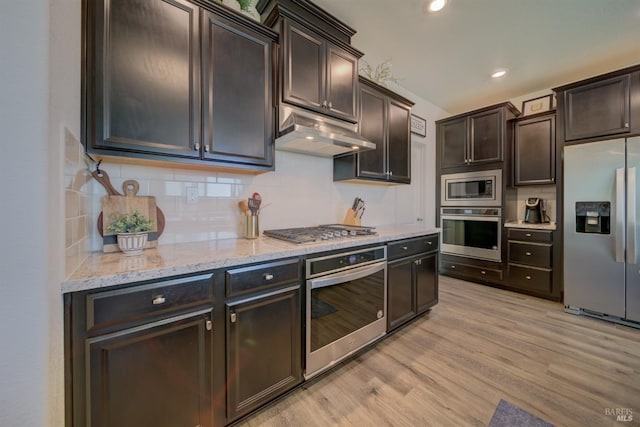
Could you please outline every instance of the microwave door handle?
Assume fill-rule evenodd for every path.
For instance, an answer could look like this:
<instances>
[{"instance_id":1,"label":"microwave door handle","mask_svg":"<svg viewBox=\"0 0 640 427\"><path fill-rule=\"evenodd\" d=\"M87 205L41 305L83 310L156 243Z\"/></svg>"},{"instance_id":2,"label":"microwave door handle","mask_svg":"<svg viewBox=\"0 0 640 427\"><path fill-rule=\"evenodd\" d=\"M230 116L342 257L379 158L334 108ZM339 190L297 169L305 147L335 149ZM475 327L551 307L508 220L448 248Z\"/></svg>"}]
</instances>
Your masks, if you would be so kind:
<instances>
[{"instance_id":1,"label":"microwave door handle","mask_svg":"<svg viewBox=\"0 0 640 427\"><path fill-rule=\"evenodd\" d=\"M636 209L637 203L636 199L637 195L636 190L636 178L637 174L636 167L627 168L627 237L626 235L627 243L627 264L636 264L636 216L637 212Z\"/></svg>"},{"instance_id":2,"label":"microwave door handle","mask_svg":"<svg viewBox=\"0 0 640 427\"><path fill-rule=\"evenodd\" d=\"M615 200L616 204L615 209L616 213L615 218L615 232L614 236L615 252L615 261L618 263L625 263L624 250L625 237L624 232L624 182L625 174L624 168L616 168L616 196Z\"/></svg>"},{"instance_id":3,"label":"microwave door handle","mask_svg":"<svg viewBox=\"0 0 640 427\"><path fill-rule=\"evenodd\" d=\"M354 280L360 279L385 269L386 267L386 261L381 262L368 266L359 268L355 268L351 271L338 273L326 278L321 278L313 279L309 281L311 289L315 289L332 286Z\"/></svg>"}]
</instances>

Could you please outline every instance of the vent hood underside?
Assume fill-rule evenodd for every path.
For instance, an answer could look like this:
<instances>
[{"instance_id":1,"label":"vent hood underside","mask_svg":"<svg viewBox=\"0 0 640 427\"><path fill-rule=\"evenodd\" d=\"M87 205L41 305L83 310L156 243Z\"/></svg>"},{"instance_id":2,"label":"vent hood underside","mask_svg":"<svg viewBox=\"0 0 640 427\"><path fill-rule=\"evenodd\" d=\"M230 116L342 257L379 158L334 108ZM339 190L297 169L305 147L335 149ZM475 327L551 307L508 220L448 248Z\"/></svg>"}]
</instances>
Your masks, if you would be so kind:
<instances>
[{"instance_id":1,"label":"vent hood underside","mask_svg":"<svg viewBox=\"0 0 640 427\"><path fill-rule=\"evenodd\" d=\"M324 157L331 157L341 154L371 150L377 148L374 143L364 138L353 130L339 125L320 117L311 117L295 112L290 112L288 117L281 125L280 135L276 140L276 149Z\"/></svg>"}]
</instances>

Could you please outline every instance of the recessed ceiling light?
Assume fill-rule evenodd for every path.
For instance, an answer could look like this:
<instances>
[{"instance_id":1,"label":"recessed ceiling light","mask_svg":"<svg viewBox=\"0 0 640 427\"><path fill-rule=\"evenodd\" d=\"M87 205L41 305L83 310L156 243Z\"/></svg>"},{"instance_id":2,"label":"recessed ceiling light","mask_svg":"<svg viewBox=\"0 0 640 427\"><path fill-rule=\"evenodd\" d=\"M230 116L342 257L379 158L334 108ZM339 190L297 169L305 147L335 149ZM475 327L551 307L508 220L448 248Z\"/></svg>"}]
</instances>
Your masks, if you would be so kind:
<instances>
[{"instance_id":1,"label":"recessed ceiling light","mask_svg":"<svg viewBox=\"0 0 640 427\"><path fill-rule=\"evenodd\" d=\"M507 74L507 70L502 69L504 70L499 70L495 72L492 74L491 75L492 78L500 78L506 75Z\"/></svg>"},{"instance_id":2,"label":"recessed ceiling light","mask_svg":"<svg viewBox=\"0 0 640 427\"><path fill-rule=\"evenodd\" d=\"M444 8L447 2L447 0L432 0L427 4L429 5L425 5L425 10L431 13L434 13L439 11Z\"/></svg>"}]
</instances>

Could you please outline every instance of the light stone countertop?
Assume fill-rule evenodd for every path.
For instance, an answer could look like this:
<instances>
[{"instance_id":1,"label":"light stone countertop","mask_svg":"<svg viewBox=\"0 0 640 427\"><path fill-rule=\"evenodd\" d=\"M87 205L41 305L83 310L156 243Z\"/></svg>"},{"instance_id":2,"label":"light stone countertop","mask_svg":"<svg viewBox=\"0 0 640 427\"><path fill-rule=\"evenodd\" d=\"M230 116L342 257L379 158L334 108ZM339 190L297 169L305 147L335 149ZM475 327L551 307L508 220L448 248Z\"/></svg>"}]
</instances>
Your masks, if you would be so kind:
<instances>
[{"instance_id":1,"label":"light stone countertop","mask_svg":"<svg viewBox=\"0 0 640 427\"><path fill-rule=\"evenodd\" d=\"M525 223L522 221L509 221L504 223L504 227L511 228L524 228L528 229L551 230L556 230L556 222L546 223Z\"/></svg>"},{"instance_id":2,"label":"light stone countertop","mask_svg":"<svg viewBox=\"0 0 640 427\"><path fill-rule=\"evenodd\" d=\"M350 238L306 244L294 244L264 236L254 240L240 239L229 239L167 245L161 245L153 249L147 249L139 256L125 256L118 252L106 254L98 252L91 254L81 265L61 286L63 293L86 290L167 277L271 260L310 254L346 248L421 236L441 232L438 228L404 225L376 226L376 235Z\"/></svg>"}]
</instances>

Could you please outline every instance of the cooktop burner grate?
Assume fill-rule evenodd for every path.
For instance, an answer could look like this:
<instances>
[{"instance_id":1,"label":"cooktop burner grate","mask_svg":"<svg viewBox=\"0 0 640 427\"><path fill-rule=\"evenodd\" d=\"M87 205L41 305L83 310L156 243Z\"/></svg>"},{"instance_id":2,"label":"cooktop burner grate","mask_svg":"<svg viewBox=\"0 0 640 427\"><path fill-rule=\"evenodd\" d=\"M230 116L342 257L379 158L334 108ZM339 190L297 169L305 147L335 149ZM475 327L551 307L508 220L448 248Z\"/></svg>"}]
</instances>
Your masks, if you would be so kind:
<instances>
[{"instance_id":1,"label":"cooktop burner grate","mask_svg":"<svg viewBox=\"0 0 640 427\"><path fill-rule=\"evenodd\" d=\"M375 235L374 227L355 226L339 224L328 224L312 227L306 227L270 230L265 230L263 235L293 243L309 243L318 241L369 235Z\"/></svg>"}]
</instances>

